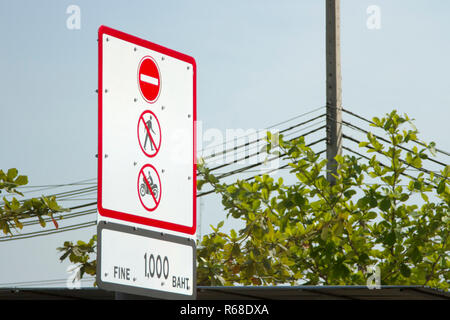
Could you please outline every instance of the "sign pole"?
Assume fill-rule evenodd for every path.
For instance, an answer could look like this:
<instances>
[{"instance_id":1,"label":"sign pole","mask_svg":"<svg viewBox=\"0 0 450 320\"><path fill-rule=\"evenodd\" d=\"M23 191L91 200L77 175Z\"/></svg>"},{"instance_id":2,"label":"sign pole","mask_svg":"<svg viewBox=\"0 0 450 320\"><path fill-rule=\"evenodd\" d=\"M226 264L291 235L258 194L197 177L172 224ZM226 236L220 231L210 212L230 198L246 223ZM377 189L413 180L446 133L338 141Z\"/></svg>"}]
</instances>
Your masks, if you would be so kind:
<instances>
[{"instance_id":1,"label":"sign pole","mask_svg":"<svg viewBox=\"0 0 450 320\"><path fill-rule=\"evenodd\" d=\"M337 173L338 164L335 159L335 155L342 155L342 98L340 50L340 0L326 0L326 81L326 85L327 139L327 180L333 185L337 182L333 175Z\"/></svg>"}]
</instances>

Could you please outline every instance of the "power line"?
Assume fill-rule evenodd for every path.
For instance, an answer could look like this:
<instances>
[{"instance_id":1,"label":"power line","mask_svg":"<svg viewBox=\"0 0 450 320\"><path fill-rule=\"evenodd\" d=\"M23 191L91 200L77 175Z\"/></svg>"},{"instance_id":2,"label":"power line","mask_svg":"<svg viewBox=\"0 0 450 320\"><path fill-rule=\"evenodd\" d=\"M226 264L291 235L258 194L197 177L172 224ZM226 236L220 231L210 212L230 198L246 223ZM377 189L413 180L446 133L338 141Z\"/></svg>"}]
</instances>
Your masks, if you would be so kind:
<instances>
[{"instance_id":1,"label":"power line","mask_svg":"<svg viewBox=\"0 0 450 320\"><path fill-rule=\"evenodd\" d=\"M237 155L242 153L249 152L252 150L256 150L259 148L264 147L268 142L264 139L266 138L261 138L240 145L226 150L221 151L216 154L214 154L214 153L209 156L203 158L203 160L210 159L220 156L226 155L227 153L235 151L239 149L250 145L254 143L256 143L256 145L252 147L249 149L245 149L241 151L237 152L234 153L233 156L237 156ZM283 136L286 137L291 136L299 133L305 130L316 126L320 124L326 122L323 120L320 121L304 127L302 127L298 130L293 131L286 134ZM261 146L257 145L261 141L266 143ZM317 129L318 130L325 128L327 126L323 126ZM205 163L210 163L215 161L209 161ZM324 115L319 116L322 117L326 115ZM281 131L277 133L283 133Z\"/></svg>"},{"instance_id":2,"label":"power line","mask_svg":"<svg viewBox=\"0 0 450 320\"><path fill-rule=\"evenodd\" d=\"M344 112L357 118L371 124L375 124L374 122L361 116L354 113L343 108L341 110ZM450 153L446 151L436 148L435 147L436 152L438 152L448 156L450 156ZM426 147L426 145L420 141L416 140L411 140L414 142L422 146Z\"/></svg>"},{"instance_id":3,"label":"power line","mask_svg":"<svg viewBox=\"0 0 450 320\"><path fill-rule=\"evenodd\" d=\"M348 127L362 132L366 134L370 133L375 137L380 140L384 142L392 144L392 142L384 138L365 130L357 126L345 121L342 121L342 125L343 124ZM427 160L443 166L447 166L447 164L441 162L436 160L429 157L427 157ZM412 152L414 152L413 151L405 147L399 145L398 147L405 151Z\"/></svg>"},{"instance_id":4,"label":"power line","mask_svg":"<svg viewBox=\"0 0 450 320\"><path fill-rule=\"evenodd\" d=\"M88 203L68 208L69 210L73 210L83 208L94 205L97 205L97 201L93 202ZM30 217L26 216L15 216L17 217L15 218L22 219L34 218L38 215L35 215ZM0 220L10 220L14 218L16 217L3 216L4 217L0 217ZM66 215L62 215L63 217Z\"/></svg>"},{"instance_id":5,"label":"power line","mask_svg":"<svg viewBox=\"0 0 450 320\"><path fill-rule=\"evenodd\" d=\"M439 177L444 178L444 177L429 170L422 168L418 168L409 164L405 161L401 159L399 159L401 162L407 165L411 166L419 171L426 172L424 173L430 174L432 173ZM361 143L359 140L355 139L344 134L343 133L343 138L359 144ZM367 146L366 147L366 148L375 150L374 148ZM376 151L377 153L381 154L383 154L377 151ZM410 177L413 177L409 175L407 175ZM387 167L386 165L383 166Z\"/></svg>"},{"instance_id":6,"label":"power line","mask_svg":"<svg viewBox=\"0 0 450 320\"><path fill-rule=\"evenodd\" d=\"M92 179L87 179L65 184L59 184L39 185L30 185L18 186L17 189L34 189L36 188L38 190L31 190L28 192L35 192L43 190L53 189L61 187L71 186L80 185L89 185L97 183L95 182L87 182L90 181L98 179L96 178L90 178Z\"/></svg>"},{"instance_id":7,"label":"power line","mask_svg":"<svg viewBox=\"0 0 450 320\"><path fill-rule=\"evenodd\" d=\"M258 151L250 155L245 156L239 159L237 159L232 162L227 163L211 168L210 171L212 171L228 166L236 163L250 158L258 155L262 152ZM300 136L301 137L305 137L326 127L327 126L324 126L317 128L310 131ZM295 137L298 138L300 137Z\"/></svg>"},{"instance_id":8,"label":"power line","mask_svg":"<svg viewBox=\"0 0 450 320\"><path fill-rule=\"evenodd\" d=\"M353 153L357 155L366 159L367 160L371 160L370 158L359 153L355 151L350 148L343 146L343 150L344 149ZM399 173L402 175L414 180L416 178L408 174L404 173ZM380 162L379 161L380 166L387 168L389 168L390 167L386 165ZM430 183L424 182L426 185L434 187L435 186L428 184Z\"/></svg>"},{"instance_id":9,"label":"power line","mask_svg":"<svg viewBox=\"0 0 450 320\"><path fill-rule=\"evenodd\" d=\"M246 171L246 169L254 168L255 167L265 163L267 161L271 161L286 155L286 153L284 153L271 158L264 161L261 161L251 165L241 168L231 171L216 178L218 178L219 179L233 175L241 172ZM307 145L308 147L316 144L326 140L326 138L322 138L322 139L317 140Z\"/></svg>"},{"instance_id":10,"label":"power line","mask_svg":"<svg viewBox=\"0 0 450 320\"><path fill-rule=\"evenodd\" d=\"M54 197L58 199L59 199L75 195L83 194L83 193L95 191L97 188L97 186L93 186L91 187L87 187L79 189L72 190L64 192L47 195L46 194L47 199L49 197ZM26 198L28 199L23 199L17 200L21 203L25 203L24 202L32 199L33 198ZM3 201L0 205L4 205L4 203ZM14 195L10 195L8 196L12 196ZM37 197L32 197L35 198Z\"/></svg>"},{"instance_id":11,"label":"power line","mask_svg":"<svg viewBox=\"0 0 450 320\"><path fill-rule=\"evenodd\" d=\"M266 162L269 162L277 159L282 157L286 155L286 153L284 153L275 156L269 159L241 168L228 172L219 176L217 176L217 179L220 180L226 177L239 173L243 172L258 166ZM316 144L326 140L326 138L322 138L307 145L308 147ZM214 191L209 190L211 191L206 191L202 193L197 194L197 198L211 193ZM323 154L324 151L319 152Z\"/></svg>"},{"instance_id":12,"label":"power line","mask_svg":"<svg viewBox=\"0 0 450 320\"><path fill-rule=\"evenodd\" d=\"M80 217L88 215L95 214L96 213L96 209L90 209L92 210L87 210L70 214L62 215L61 217L55 218L55 220L64 221L66 221L68 219ZM27 226L39 224L41 222L38 220L32 220L30 221L26 221L22 223L24 225L22 226ZM47 222L51 222L53 220L50 218L45 218L44 220L47 224Z\"/></svg>"},{"instance_id":13,"label":"power line","mask_svg":"<svg viewBox=\"0 0 450 320\"><path fill-rule=\"evenodd\" d=\"M226 154L226 153L235 151L239 149L250 145L261 141L265 141L266 137L262 137L257 139L256 139L246 143L244 143L238 146L235 146L226 150L224 150L220 152L211 154L211 155L202 158L205 160L209 159ZM314 121L321 118L325 116L325 114L321 115L303 122L299 123L288 128L282 130L277 133L281 133L279 134L286 132ZM219 144L215 146L220 146L224 144ZM227 140L229 141L227 142L231 141L233 140ZM238 139L240 138L236 138L236 140Z\"/></svg>"},{"instance_id":14,"label":"power line","mask_svg":"<svg viewBox=\"0 0 450 320\"><path fill-rule=\"evenodd\" d=\"M268 127L264 129L257 131L257 133L268 130L275 127L286 123L291 121L305 116L313 113L326 107L324 106L322 106L307 112L301 114L291 118L275 124ZM234 139L230 140L228 140L222 143L211 146L210 146L199 151L201 153L214 147L219 146L231 141L234 141ZM243 138L248 136L250 135L244 135L238 138Z\"/></svg>"},{"instance_id":15,"label":"power line","mask_svg":"<svg viewBox=\"0 0 450 320\"><path fill-rule=\"evenodd\" d=\"M86 222L56 229L46 230L40 231L21 234L9 236L6 236L0 237L0 242L3 242L15 240L19 240L41 236L49 235L64 232L76 230L89 227L95 226L97 222L95 221L88 221L90 222Z\"/></svg>"},{"instance_id":16,"label":"power line","mask_svg":"<svg viewBox=\"0 0 450 320\"><path fill-rule=\"evenodd\" d=\"M288 163L286 164L263 173L264 174L269 174L275 171L282 169L288 169L290 163ZM215 192L214 188L213 190L206 191L197 195L197 197L199 197L207 195ZM257 175L244 179L245 181L249 181L255 178L260 175ZM327 151L326 150L326 149L315 154L318 155L319 155ZM250 170L246 170L246 172L250 172ZM257 171L259 171L258 169Z\"/></svg>"},{"instance_id":17,"label":"power line","mask_svg":"<svg viewBox=\"0 0 450 320\"><path fill-rule=\"evenodd\" d=\"M0 287L23 286L46 285L44 284L54 285L52 284L67 283L68 279L51 279L47 280L40 280L30 281L16 282L4 283L0 283ZM86 281L92 281L96 279L96 277L92 276L84 276L83 278L78 281L88 282Z\"/></svg>"}]
</instances>

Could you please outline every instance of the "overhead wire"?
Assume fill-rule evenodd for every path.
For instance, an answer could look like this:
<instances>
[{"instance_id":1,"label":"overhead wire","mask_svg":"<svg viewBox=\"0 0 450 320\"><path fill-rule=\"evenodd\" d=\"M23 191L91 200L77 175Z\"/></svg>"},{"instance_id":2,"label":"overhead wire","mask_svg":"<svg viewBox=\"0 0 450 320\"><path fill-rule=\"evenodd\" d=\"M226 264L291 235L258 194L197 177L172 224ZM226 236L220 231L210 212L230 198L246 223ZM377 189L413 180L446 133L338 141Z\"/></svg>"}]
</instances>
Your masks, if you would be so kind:
<instances>
[{"instance_id":1,"label":"overhead wire","mask_svg":"<svg viewBox=\"0 0 450 320\"><path fill-rule=\"evenodd\" d=\"M443 176L437 173L435 173L427 169L423 168L419 168L407 163L405 160L401 159L399 159L401 162L416 169L416 170L429 174L433 173L435 175L441 177L439 178L444 178ZM342 136L343 138L359 144L361 143L360 141L352 137L351 137L344 134ZM375 149L369 146L364 147L366 148L375 150ZM378 153L382 155L384 155L380 152L376 151Z\"/></svg>"},{"instance_id":2,"label":"overhead wire","mask_svg":"<svg viewBox=\"0 0 450 320\"><path fill-rule=\"evenodd\" d=\"M89 227L95 226L98 222L95 220L68 226L59 228L57 229L45 230L27 233L8 236L4 236L0 237L0 242L4 242L9 241L26 239L31 238L59 233L64 232L76 230Z\"/></svg>"},{"instance_id":3,"label":"overhead wire","mask_svg":"<svg viewBox=\"0 0 450 320\"><path fill-rule=\"evenodd\" d=\"M96 214L96 209L89 209L91 210L86 210L63 215L60 217L55 218L55 220L60 221L66 221L67 219L76 218L88 215ZM38 220L33 220L29 221L25 221L21 224L24 226L36 225L40 223L40 221ZM42 219L47 223L47 222L51 222L53 220L50 218L46 218Z\"/></svg>"},{"instance_id":4,"label":"overhead wire","mask_svg":"<svg viewBox=\"0 0 450 320\"><path fill-rule=\"evenodd\" d=\"M51 285L60 284L71 282L70 278L66 279L56 279L42 280L28 281L14 282L4 283L0 283L0 288L17 288L26 286L28 286L26 287L40 285L38 286L47 285ZM88 282L95 281L97 277L88 275L84 275L82 279L77 280L83 282Z\"/></svg>"},{"instance_id":5,"label":"overhead wire","mask_svg":"<svg viewBox=\"0 0 450 320\"><path fill-rule=\"evenodd\" d=\"M342 121L342 124L350 128L363 132L363 133L367 134L370 132L357 126L345 121ZM443 166L447 166L448 165L444 163L429 157L428 156L426 160L428 160L435 163ZM371 133L373 136L382 141L388 143L392 144L392 142L380 136ZM398 147L405 151L412 152L414 152L413 151L405 147L399 145Z\"/></svg>"},{"instance_id":6,"label":"overhead wire","mask_svg":"<svg viewBox=\"0 0 450 320\"><path fill-rule=\"evenodd\" d=\"M343 146L342 148L355 154L361 157L366 159L367 160L371 160L370 158L359 153L350 148ZM416 179L415 177L410 175L403 172L400 174L414 180L415 179ZM387 168L389 168L390 167L386 165L380 162L379 161L380 166ZM428 185L429 186L433 186L425 181L424 184ZM435 187L434 185L433 187Z\"/></svg>"},{"instance_id":7,"label":"overhead wire","mask_svg":"<svg viewBox=\"0 0 450 320\"><path fill-rule=\"evenodd\" d=\"M218 180L224 179L223 178L231 176L235 174L243 172L258 166L267 162L273 161L286 155L286 153L276 155L263 161L257 162L257 163L246 166L245 167L230 171L224 174L220 175L216 177ZM319 143L326 140L326 138L322 138L306 145L307 146L309 147ZM199 197L212 193L212 191L207 191L197 194L197 197Z\"/></svg>"},{"instance_id":8,"label":"overhead wire","mask_svg":"<svg viewBox=\"0 0 450 320\"><path fill-rule=\"evenodd\" d=\"M96 200L95 202L86 203L84 204L71 207L67 208L67 209L71 211L77 209L84 208L90 206L97 205L97 204ZM36 217L36 215L29 217L25 215L21 216L10 217L6 216L0 217L0 220L12 220L13 218L24 219L31 219ZM61 214L62 218L63 217L66 215L70 215L68 214Z\"/></svg>"},{"instance_id":9,"label":"overhead wire","mask_svg":"<svg viewBox=\"0 0 450 320\"><path fill-rule=\"evenodd\" d=\"M272 125L263 129L259 130L257 133L259 132L266 131L270 129L286 123L305 116L314 113L326 107L322 106L301 114L288 119ZM227 143L228 142L234 141L234 139L230 139L222 143L211 146L206 147L198 151L201 153L204 151L208 150ZM238 138L243 138L248 136L249 135L244 135Z\"/></svg>"},{"instance_id":10,"label":"overhead wire","mask_svg":"<svg viewBox=\"0 0 450 320\"><path fill-rule=\"evenodd\" d=\"M230 152L235 152L239 149L253 144L261 141L265 141L266 140L266 136L264 136L242 144L238 146L234 146L231 148L221 151L217 153L214 153L208 156L202 157L204 161L205 160L206 160L220 156ZM281 134L296 128L312 122L325 116L325 114L322 114L309 120L305 121L284 129L277 132L279 134ZM242 137L238 138L235 138L235 140L229 140L226 142L233 142L242 138ZM215 145L217 147L224 145L223 143ZM256 134L256 133L252 134L246 135L248 136ZM211 148L206 148L209 149Z\"/></svg>"},{"instance_id":11,"label":"overhead wire","mask_svg":"<svg viewBox=\"0 0 450 320\"><path fill-rule=\"evenodd\" d=\"M342 111L359 119L371 124L375 124L374 122L368 119L353 112L349 111L344 108L340 108ZM450 152L445 151L441 149L435 148L436 152L438 152L445 155L450 156ZM425 147L426 147L426 145L420 141L416 140L411 140L414 142Z\"/></svg>"},{"instance_id":12,"label":"overhead wire","mask_svg":"<svg viewBox=\"0 0 450 320\"><path fill-rule=\"evenodd\" d=\"M228 166L250 158L258 155L261 154L261 151L258 151L252 154L248 155L247 155L239 159L235 159L234 161L230 162L214 167L210 169L212 171ZM324 126L317 128L310 131L296 138L303 137L305 137L326 127Z\"/></svg>"},{"instance_id":13,"label":"overhead wire","mask_svg":"<svg viewBox=\"0 0 450 320\"><path fill-rule=\"evenodd\" d=\"M255 150L260 150L269 143L265 138L263 139L259 139L260 141L255 140L248 143L245 143L240 145L220 152L212 155L206 158L202 158L203 160L208 159L213 159L220 156L226 156L226 158L235 157L243 153L246 153ZM301 128L292 132L287 133L282 136L285 138L294 135L306 130L314 127L325 122L325 119L313 124ZM246 146L252 144L252 142L256 142L256 144L248 149L246 148L240 151L234 152L230 157L229 153ZM326 124L313 131L314 132L326 128ZM218 160L212 161L206 161L206 165L214 162L218 162ZM264 143L260 145L261 142L265 142ZM280 134L284 133L278 132Z\"/></svg>"},{"instance_id":14,"label":"overhead wire","mask_svg":"<svg viewBox=\"0 0 450 320\"><path fill-rule=\"evenodd\" d=\"M97 190L97 186L94 186L90 187L86 187L69 191L57 193L46 195L47 198L55 196L58 200L59 199L75 195L77 195ZM32 199L32 198L28 198L24 199L18 199L19 203L23 203ZM16 195L14 194L10 194L5 196L6 197L16 197ZM4 205L4 202L1 202L0 205ZM10 200L6 199L11 202L11 198ZM37 198L38 197L33 197L33 198Z\"/></svg>"}]
</instances>

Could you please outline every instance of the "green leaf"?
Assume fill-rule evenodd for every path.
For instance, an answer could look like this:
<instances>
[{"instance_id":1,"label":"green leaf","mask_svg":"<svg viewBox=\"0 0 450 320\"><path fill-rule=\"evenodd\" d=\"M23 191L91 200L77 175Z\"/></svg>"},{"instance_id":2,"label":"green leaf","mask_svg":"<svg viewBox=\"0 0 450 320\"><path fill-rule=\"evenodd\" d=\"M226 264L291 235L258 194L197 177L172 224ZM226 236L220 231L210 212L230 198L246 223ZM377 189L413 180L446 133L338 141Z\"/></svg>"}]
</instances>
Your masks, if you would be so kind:
<instances>
[{"instance_id":1,"label":"green leaf","mask_svg":"<svg viewBox=\"0 0 450 320\"><path fill-rule=\"evenodd\" d=\"M234 243L231 251L231 254L236 257L237 255L238 257L241 252L240 247L238 243Z\"/></svg>"},{"instance_id":2,"label":"green leaf","mask_svg":"<svg viewBox=\"0 0 450 320\"><path fill-rule=\"evenodd\" d=\"M445 180L441 180L441 181L438 185L437 189L437 193L440 194L444 193L445 189Z\"/></svg>"},{"instance_id":3,"label":"green leaf","mask_svg":"<svg viewBox=\"0 0 450 320\"><path fill-rule=\"evenodd\" d=\"M400 268L400 272L404 277L409 278L411 274L411 269L405 264L401 264Z\"/></svg>"},{"instance_id":4,"label":"green leaf","mask_svg":"<svg viewBox=\"0 0 450 320\"><path fill-rule=\"evenodd\" d=\"M395 232L391 232L387 234L385 238L385 241L384 241L386 245L391 246L395 243L396 239L396 237Z\"/></svg>"},{"instance_id":5,"label":"green leaf","mask_svg":"<svg viewBox=\"0 0 450 320\"><path fill-rule=\"evenodd\" d=\"M422 199L426 202L430 201L429 200L428 196L424 193L421 193L421 195Z\"/></svg>"},{"instance_id":6,"label":"green leaf","mask_svg":"<svg viewBox=\"0 0 450 320\"><path fill-rule=\"evenodd\" d=\"M422 257L422 256L417 246L416 247L415 245L410 254L411 259L413 263L417 263L421 261Z\"/></svg>"},{"instance_id":7,"label":"green leaf","mask_svg":"<svg viewBox=\"0 0 450 320\"><path fill-rule=\"evenodd\" d=\"M202 187L206 182L206 180L197 179L197 190L200 191Z\"/></svg>"},{"instance_id":8,"label":"green leaf","mask_svg":"<svg viewBox=\"0 0 450 320\"><path fill-rule=\"evenodd\" d=\"M365 147L369 145L371 143L367 142L360 142L359 145L359 147Z\"/></svg>"},{"instance_id":9,"label":"green leaf","mask_svg":"<svg viewBox=\"0 0 450 320\"><path fill-rule=\"evenodd\" d=\"M357 193L355 190L346 190L348 191L344 192L344 196L347 198L350 198Z\"/></svg>"},{"instance_id":10,"label":"green leaf","mask_svg":"<svg viewBox=\"0 0 450 320\"><path fill-rule=\"evenodd\" d=\"M383 212L387 212L388 210L391 206L391 201L389 197L385 197L379 204L380 211L381 209Z\"/></svg>"},{"instance_id":11,"label":"green leaf","mask_svg":"<svg viewBox=\"0 0 450 320\"><path fill-rule=\"evenodd\" d=\"M24 175L22 175L18 176L15 180L14 183L18 185L24 185L28 184L28 177Z\"/></svg>"},{"instance_id":12,"label":"green leaf","mask_svg":"<svg viewBox=\"0 0 450 320\"><path fill-rule=\"evenodd\" d=\"M261 191L261 195L263 199L267 201L269 196L268 194L268 190L265 188L264 187Z\"/></svg>"},{"instance_id":13,"label":"green leaf","mask_svg":"<svg viewBox=\"0 0 450 320\"><path fill-rule=\"evenodd\" d=\"M372 211L370 211L366 216L366 218L370 220L373 219L377 218L377 216L378 216L376 212Z\"/></svg>"},{"instance_id":14,"label":"green leaf","mask_svg":"<svg viewBox=\"0 0 450 320\"><path fill-rule=\"evenodd\" d=\"M299 193L295 193L294 196L294 201L297 206L302 207L305 203L306 201L304 197Z\"/></svg>"},{"instance_id":15,"label":"green leaf","mask_svg":"<svg viewBox=\"0 0 450 320\"><path fill-rule=\"evenodd\" d=\"M252 204L252 210L255 211L260 207L261 203L262 202L258 199L257 199L253 201Z\"/></svg>"},{"instance_id":16,"label":"green leaf","mask_svg":"<svg viewBox=\"0 0 450 320\"><path fill-rule=\"evenodd\" d=\"M321 239L324 241L326 241L328 237L328 225L326 225L322 228L321 235Z\"/></svg>"},{"instance_id":17,"label":"green leaf","mask_svg":"<svg viewBox=\"0 0 450 320\"><path fill-rule=\"evenodd\" d=\"M368 203L368 201L366 197L362 197L364 198L360 198L357 202L357 207L362 210L364 210L366 207Z\"/></svg>"},{"instance_id":18,"label":"green leaf","mask_svg":"<svg viewBox=\"0 0 450 320\"><path fill-rule=\"evenodd\" d=\"M18 172L19 171L15 168L10 168L7 173L7 178L9 182L13 181L13 179L17 176Z\"/></svg>"}]
</instances>

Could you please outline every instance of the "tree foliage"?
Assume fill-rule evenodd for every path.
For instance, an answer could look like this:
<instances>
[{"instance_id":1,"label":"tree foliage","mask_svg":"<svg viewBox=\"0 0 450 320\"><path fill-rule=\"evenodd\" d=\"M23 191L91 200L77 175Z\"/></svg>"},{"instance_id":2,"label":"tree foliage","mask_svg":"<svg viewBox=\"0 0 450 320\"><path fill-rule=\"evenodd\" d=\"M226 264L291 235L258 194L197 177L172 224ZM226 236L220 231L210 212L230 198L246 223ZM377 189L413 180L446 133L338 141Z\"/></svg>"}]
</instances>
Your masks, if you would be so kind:
<instances>
[{"instance_id":1,"label":"tree foliage","mask_svg":"<svg viewBox=\"0 0 450 320\"><path fill-rule=\"evenodd\" d=\"M91 256L95 256L96 251L97 239L97 235L94 235L87 243L83 241L79 240L76 244L70 241L66 241L63 246L56 249L64 254L60 258L61 263L68 257L70 262L76 264L79 269L81 279L85 273L92 275L96 275L96 265L97 267L96 259Z\"/></svg>"},{"instance_id":2,"label":"tree foliage","mask_svg":"<svg viewBox=\"0 0 450 320\"><path fill-rule=\"evenodd\" d=\"M58 204L55 196L43 196L39 198L33 198L20 201L14 196L10 199L3 197L3 204L0 208L0 227L4 234L13 235L12 230L21 230L23 227L23 220L31 218L38 218L39 222L42 227L46 227L46 220L51 220L56 228L58 228L57 218L56 214L69 211ZM96 245L96 235L94 235L90 241L86 243L80 240L75 244L69 241L65 242L63 247L57 249L64 252L60 260L62 261L69 257L71 262L80 267L80 275L83 276L85 272L91 275L95 275L96 263L95 259L90 259L90 254L95 253ZM18 195L23 197L23 193L18 190L19 187L24 186L28 184L28 177L24 175L18 175L18 170L14 168L10 168L6 173L0 169L0 194L3 190L10 195Z\"/></svg>"},{"instance_id":3,"label":"tree foliage","mask_svg":"<svg viewBox=\"0 0 450 320\"><path fill-rule=\"evenodd\" d=\"M7 235L13 235L12 230L21 230L23 227L23 220L30 218L38 218L39 222L42 227L46 227L46 217L48 217L54 224L57 229L58 225L55 215L69 210L62 207L57 203L55 196L44 196L44 195L39 198L34 198L23 200L21 201L14 196L10 199L3 195L3 203L0 207L0 229ZM15 168L10 168L6 173L2 170L0 170L0 194L3 191L10 195L18 195L23 197L23 194L17 189L29 183L26 175L18 175L18 170Z\"/></svg>"},{"instance_id":4,"label":"tree foliage","mask_svg":"<svg viewBox=\"0 0 450 320\"><path fill-rule=\"evenodd\" d=\"M448 290L450 277L449 242L448 238L450 224L449 213L450 197L449 180L450 174L448 166L438 174L424 170L416 176L409 175L407 169L422 170L422 162L434 152L434 143L420 149L414 147L410 150L405 146L412 141L417 141L417 132L415 128L407 130L401 127L411 121L406 115L402 117L394 111L385 117L373 119L373 126L383 130L391 143L386 144L371 133L367 133L367 140L359 145L373 156L366 163L355 157L346 155L335 158L339 165L334 186L326 180L326 160L321 160L306 144L302 137L290 140L279 139L280 152L289 160L290 172L296 179L295 183L286 186L281 177L276 181L268 175L257 176L253 181L239 180L231 184L220 183L207 167L199 165L199 188L207 183L222 196L222 203L227 213L227 217L242 220L244 227L238 231L232 230L228 233L221 232L222 222L208 235L204 236L198 247L198 283L202 285L271 285L275 284L342 285L365 285L375 265L380 268L381 285L427 285ZM414 200L415 195L420 195L423 201ZM370 177L374 183L366 182Z\"/></svg>"}]
</instances>

